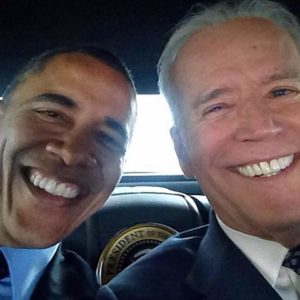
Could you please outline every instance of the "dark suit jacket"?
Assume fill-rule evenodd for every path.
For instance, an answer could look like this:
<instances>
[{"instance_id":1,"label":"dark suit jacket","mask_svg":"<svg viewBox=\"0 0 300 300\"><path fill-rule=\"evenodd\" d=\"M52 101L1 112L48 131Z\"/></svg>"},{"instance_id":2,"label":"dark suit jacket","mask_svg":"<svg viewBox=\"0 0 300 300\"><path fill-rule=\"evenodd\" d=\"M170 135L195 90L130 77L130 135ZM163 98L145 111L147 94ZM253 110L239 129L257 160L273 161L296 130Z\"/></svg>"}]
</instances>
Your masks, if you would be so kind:
<instances>
[{"instance_id":1,"label":"dark suit jacket","mask_svg":"<svg viewBox=\"0 0 300 300\"><path fill-rule=\"evenodd\" d=\"M126 300L169 300L173 299L192 300L200 299L213 300L231 300L235 299L246 300L276 300L281 298L251 263L224 233L218 224L214 216L212 216L210 226L198 228L177 235L162 244L131 266L123 271L108 284L100 289L97 295L99 300L113 299Z\"/></svg>"},{"instance_id":2,"label":"dark suit jacket","mask_svg":"<svg viewBox=\"0 0 300 300\"><path fill-rule=\"evenodd\" d=\"M84 300L95 299L98 286L96 282L95 274L91 269L86 262L73 252L69 251L65 251L59 248L57 252L47 267L32 295L31 300Z\"/></svg>"}]
</instances>

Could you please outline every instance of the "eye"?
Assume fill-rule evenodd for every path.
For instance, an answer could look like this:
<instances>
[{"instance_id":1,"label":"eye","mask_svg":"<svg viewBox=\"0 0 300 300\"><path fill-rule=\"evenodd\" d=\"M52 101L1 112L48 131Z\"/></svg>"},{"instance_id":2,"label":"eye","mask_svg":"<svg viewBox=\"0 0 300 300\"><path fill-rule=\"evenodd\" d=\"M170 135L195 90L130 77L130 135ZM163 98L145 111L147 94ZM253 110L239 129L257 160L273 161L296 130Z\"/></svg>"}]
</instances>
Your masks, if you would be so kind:
<instances>
[{"instance_id":1,"label":"eye","mask_svg":"<svg viewBox=\"0 0 300 300\"><path fill-rule=\"evenodd\" d=\"M223 109L224 107L224 105L220 104L215 104L217 105L212 105L204 109L202 114L205 115L212 113L218 112L219 111Z\"/></svg>"},{"instance_id":2,"label":"eye","mask_svg":"<svg viewBox=\"0 0 300 300\"><path fill-rule=\"evenodd\" d=\"M40 116L50 119L63 119L63 115L62 114L52 110L36 110L36 111Z\"/></svg>"},{"instance_id":3,"label":"eye","mask_svg":"<svg viewBox=\"0 0 300 300\"><path fill-rule=\"evenodd\" d=\"M125 150L121 143L119 142L113 137L107 133L102 131L96 133L96 139L99 144L102 145L108 149L113 151L117 152L122 155L125 153Z\"/></svg>"},{"instance_id":4,"label":"eye","mask_svg":"<svg viewBox=\"0 0 300 300\"><path fill-rule=\"evenodd\" d=\"M272 91L271 90L271 94L274 98L286 96L296 93L296 91L291 89L285 88L279 88L277 89L276 89Z\"/></svg>"}]
</instances>

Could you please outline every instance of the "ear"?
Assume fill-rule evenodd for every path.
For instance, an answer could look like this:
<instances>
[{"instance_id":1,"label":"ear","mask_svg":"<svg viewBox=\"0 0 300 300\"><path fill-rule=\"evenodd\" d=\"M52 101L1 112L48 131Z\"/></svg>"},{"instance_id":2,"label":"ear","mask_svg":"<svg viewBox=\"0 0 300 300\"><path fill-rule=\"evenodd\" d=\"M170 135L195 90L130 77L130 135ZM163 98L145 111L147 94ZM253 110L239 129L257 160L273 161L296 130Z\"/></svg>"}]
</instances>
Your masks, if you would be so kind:
<instances>
[{"instance_id":1,"label":"ear","mask_svg":"<svg viewBox=\"0 0 300 300\"><path fill-rule=\"evenodd\" d=\"M176 154L181 168L185 176L189 178L193 178L194 174L193 170L192 163L189 156L189 152L186 144L179 129L175 126L173 126L170 130L170 134L172 138Z\"/></svg>"}]
</instances>

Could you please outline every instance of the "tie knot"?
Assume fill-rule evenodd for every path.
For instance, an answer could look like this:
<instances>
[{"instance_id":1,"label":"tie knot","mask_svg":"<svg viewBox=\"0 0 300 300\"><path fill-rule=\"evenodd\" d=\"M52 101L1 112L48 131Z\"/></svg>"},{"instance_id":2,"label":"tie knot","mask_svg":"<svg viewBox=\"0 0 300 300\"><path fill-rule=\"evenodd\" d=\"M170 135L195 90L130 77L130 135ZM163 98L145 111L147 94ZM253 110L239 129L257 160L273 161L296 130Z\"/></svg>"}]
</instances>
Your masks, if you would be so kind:
<instances>
[{"instance_id":1,"label":"tie knot","mask_svg":"<svg viewBox=\"0 0 300 300\"><path fill-rule=\"evenodd\" d=\"M293 270L293 271L299 275L300 275L300 245L292 249L290 249L285 257L282 265Z\"/></svg>"}]
</instances>

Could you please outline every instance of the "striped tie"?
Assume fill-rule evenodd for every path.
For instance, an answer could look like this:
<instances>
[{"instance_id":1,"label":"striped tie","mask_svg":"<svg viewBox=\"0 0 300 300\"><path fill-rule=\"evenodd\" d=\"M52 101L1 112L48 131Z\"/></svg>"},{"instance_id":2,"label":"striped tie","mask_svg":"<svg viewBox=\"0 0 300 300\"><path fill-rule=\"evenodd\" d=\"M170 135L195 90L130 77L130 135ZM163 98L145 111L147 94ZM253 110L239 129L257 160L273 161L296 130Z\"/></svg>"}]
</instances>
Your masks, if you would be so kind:
<instances>
[{"instance_id":1,"label":"striped tie","mask_svg":"<svg viewBox=\"0 0 300 300\"><path fill-rule=\"evenodd\" d=\"M300 245L290 250L289 251L285 257L285 258L282 265L293 270L293 271L299 275L300 275Z\"/></svg>"}]
</instances>

